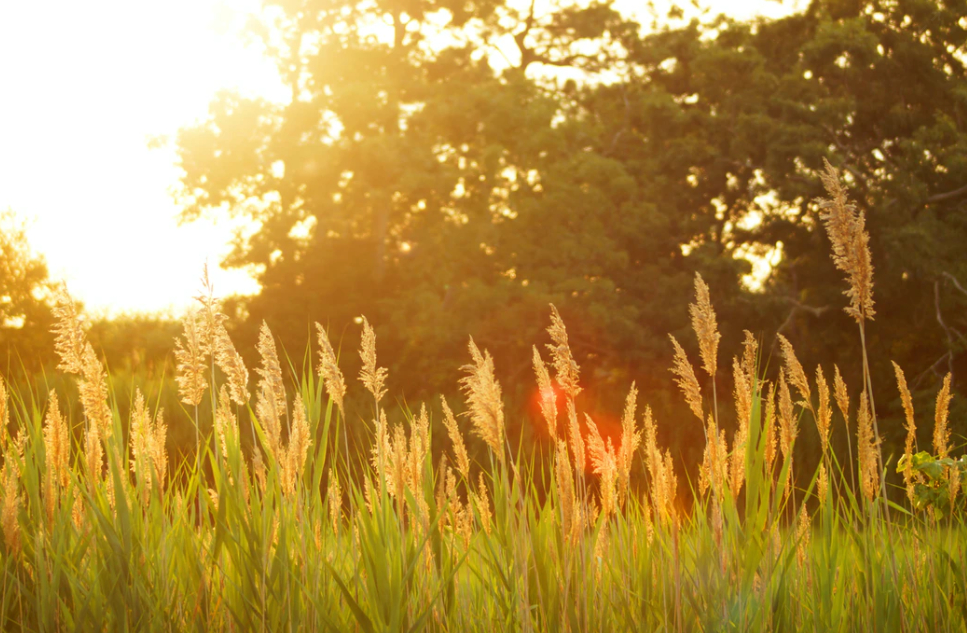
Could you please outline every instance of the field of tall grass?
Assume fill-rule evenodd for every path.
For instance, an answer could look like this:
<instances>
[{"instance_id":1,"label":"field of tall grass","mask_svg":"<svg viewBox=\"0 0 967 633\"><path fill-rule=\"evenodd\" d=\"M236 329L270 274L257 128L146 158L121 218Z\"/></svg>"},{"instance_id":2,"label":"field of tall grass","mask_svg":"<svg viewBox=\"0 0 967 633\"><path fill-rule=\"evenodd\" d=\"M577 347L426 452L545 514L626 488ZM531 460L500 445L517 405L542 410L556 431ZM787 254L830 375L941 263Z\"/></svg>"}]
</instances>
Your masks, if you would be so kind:
<instances>
[{"instance_id":1,"label":"field of tall grass","mask_svg":"<svg viewBox=\"0 0 967 633\"><path fill-rule=\"evenodd\" d=\"M631 384L616 438L604 433L582 409L580 368L571 354L565 323L552 305L547 348L532 351L536 382L553 449L547 452L512 444L506 433L501 392L490 355L470 339L468 361L459 380L464 403L433 402L442 419L431 421L427 406L391 412L373 328L363 319L360 383L368 398L366 410L344 411L348 386L325 330L318 327L317 368L288 383L268 324L262 328L254 380L233 345L208 282L175 347L182 412L161 411L138 392L130 403L120 403L66 291L58 297L56 339L61 371L77 380L76 400L0 386L2 525L0 624L9 631L494 631L967 631L967 539L960 486L967 458L952 455L947 413L951 395L949 377L937 399L932 447L916 447L916 417L901 368L895 367L899 392L910 438L898 463L888 463L881 454L864 332L874 313L872 268L863 215L850 205L833 167L823 175L829 198L821 203L835 263L847 275L847 309L863 342L864 385L845 385L837 367L807 372L784 337L779 377L765 380L758 340L747 332L742 356L727 364L718 358L719 331L706 284L697 275L691 316L701 355L696 366L672 337L671 370L690 409L706 432L705 454L697 481L688 481L661 442L659 427ZM188 415L195 430L195 453L171 465L166 450L167 418ZM818 433L823 453L811 477L792 466L793 446L802 433ZM887 500L886 468L902 472L908 499L901 504ZM351 449L346 425L369 419L369 450ZM724 366L731 372L735 391L727 397L714 388ZM720 416L734 406L739 426L727 436ZM832 433L848 434L848 454L831 450ZM482 442L485 450L471 453L467 442Z\"/></svg>"}]
</instances>

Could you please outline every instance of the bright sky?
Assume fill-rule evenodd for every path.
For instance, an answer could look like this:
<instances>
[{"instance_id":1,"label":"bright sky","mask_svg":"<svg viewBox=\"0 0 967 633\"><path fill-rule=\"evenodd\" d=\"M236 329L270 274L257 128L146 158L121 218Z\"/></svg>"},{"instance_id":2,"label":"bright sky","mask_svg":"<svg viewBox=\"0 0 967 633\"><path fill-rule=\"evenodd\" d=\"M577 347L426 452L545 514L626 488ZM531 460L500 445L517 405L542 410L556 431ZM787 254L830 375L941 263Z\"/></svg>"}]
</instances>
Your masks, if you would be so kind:
<instances>
[{"instance_id":1,"label":"bright sky","mask_svg":"<svg viewBox=\"0 0 967 633\"><path fill-rule=\"evenodd\" d=\"M111 314L130 311L177 310L190 303L206 260L218 295L257 291L257 284L241 271L223 271L217 266L228 250L234 227L226 221L177 225L178 209L169 193L179 178L173 151L148 149L149 137L168 134L203 117L216 91L227 87L276 99L284 95L272 68L257 49L245 46L238 34L258 0L167 0L158 3L139 0L54 0L46 2L0 1L0 209L11 208L26 222L32 248L46 257L53 278L66 280L71 293L96 312ZM758 13L773 16L789 12L790 7L771 0L717 0L715 6L743 18Z\"/></svg>"}]
</instances>

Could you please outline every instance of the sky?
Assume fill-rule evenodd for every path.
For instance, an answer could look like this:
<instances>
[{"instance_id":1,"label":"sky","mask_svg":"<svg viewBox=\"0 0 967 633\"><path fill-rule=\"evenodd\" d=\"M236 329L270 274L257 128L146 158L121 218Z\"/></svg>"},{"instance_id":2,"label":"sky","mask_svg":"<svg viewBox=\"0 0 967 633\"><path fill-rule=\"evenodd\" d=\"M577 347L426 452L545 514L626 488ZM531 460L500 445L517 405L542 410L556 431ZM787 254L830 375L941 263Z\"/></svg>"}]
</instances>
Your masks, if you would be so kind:
<instances>
[{"instance_id":1,"label":"sky","mask_svg":"<svg viewBox=\"0 0 967 633\"><path fill-rule=\"evenodd\" d=\"M218 265L229 250L235 226L226 219L178 225L178 206L171 195L180 175L172 148L149 149L151 137L169 135L204 118L210 101L220 89L236 89L247 95L278 99L286 97L272 66L254 45L246 45L239 32L258 7L258 0L107 0L20 2L0 1L0 209L10 208L25 222L31 249L45 257L53 279L65 281L71 294L96 314L111 316L128 313L165 312L174 314L191 303L206 262L218 295L256 292L259 286L245 272L222 270ZM712 8L741 17L762 14L773 18L791 9L773 0L715 0Z\"/></svg>"}]
</instances>

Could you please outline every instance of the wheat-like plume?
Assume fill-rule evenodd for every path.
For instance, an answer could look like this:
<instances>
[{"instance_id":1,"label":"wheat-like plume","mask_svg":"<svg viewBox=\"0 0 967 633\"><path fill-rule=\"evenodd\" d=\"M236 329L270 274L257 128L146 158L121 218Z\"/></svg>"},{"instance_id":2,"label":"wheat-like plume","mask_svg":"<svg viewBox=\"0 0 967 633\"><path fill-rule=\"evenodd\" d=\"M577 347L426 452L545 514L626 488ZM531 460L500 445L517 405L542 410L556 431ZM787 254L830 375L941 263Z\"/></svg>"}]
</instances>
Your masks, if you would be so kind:
<instances>
[{"instance_id":1,"label":"wheat-like plume","mask_svg":"<svg viewBox=\"0 0 967 633\"><path fill-rule=\"evenodd\" d=\"M847 387L843 379L838 366L834 365L834 393L837 406L841 413L848 427L849 417L850 400Z\"/></svg>"},{"instance_id":2,"label":"wheat-like plume","mask_svg":"<svg viewBox=\"0 0 967 633\"><path fill-rule=\"evenodd\" d=\"M316 322L317 335L319 347L319 357L318 374L322 379L326 390L330 398L339 410L341 416L345 418L344 407L344 398L346 391L346 385L344 377L338 365L336 355L330 342L328 335L322 325Z\"/></svg>"},{"instance_id":3,"label":"wheat-like plume","mask_svg":"<svg viewBox=\"0 0 967 633\"><path fill-rule=\"evenodd\" d=\"M556 380L568 398L573 400L582 390L579 384L579 378L580 368L574 359L569 346L568 337L565 325L556 307L551 303L551 324L547 329L553 343L547 345L550 352Z\"/></svg>"},{"instance_id":4,"label":"wheat-like plume","mask_svg":"<svg viewBox=\"0 0 967 633\"><path fill-rule=\"evenodd\" d=\"M459 381L468 403L468 414L471 420L475 434L484 440L499 459L503 459L504 418L501 389L494 375L493 360L488 351L481 353L471 337L468 346L473 362L461 368L467 375Z\"/></svg>"},{"instance_id":5,"label":"wheat-like plume","mask_svg":"<svg viewBox=\"0 0 967 633\"><path fill-rule=\"evenodd\" d=\"M230 452L230 447L237 447L240 440L237 418L231 409L232 395L229 387L222 385L219 394L218 405L215 412L214 424L215 436L221 447L221 456L226 459Z\"/></svg>"},{"instance_id":6,"label":"wheat-like plume","mask_svg":"<svg viewBox=\"0 0 967 633\"><path fill-rule=\"evenodd\" d=\"M630 492L630 477L634 454L641 443L641 432L636 429L635 422L638 390L633 382L627 396L621 422L621 440L616 457L616 465L618 473L618 497L620 505L624 504Z\"/></svg>"},{"instance_id":7,"label":"wheat-like plume","mask_svg":"<svg viewBox=\"0 0 967 633\"><path fill-rule=\"evenodd\" d=\"M734 398L738 424L733 440L733 456L731 460L731 480L733 493L737 495L745 481L745 456L747 449L749 434L749 424L751 419L753 405L752 400L753 396L752 391L754 383L754 377L748 376L745 369L747 365L739 361L738 357L733 357L733 366Z\"/></svg>"},{"instance_id":8,"label":"wheat-like plume","mask_svg":"<svg viewBox=\"0 0 967 633\"><path fill-rule=\"evenodd\" d=\"M241 356L237 351L225 326L221 317L217 322L214 340L214 354L215 362L228 378L228 387L231 400L241 407L249 403L250 395L248 388L249 373Z\"/></svg>"},{"instance_id":9,"label":"wheat-like plume","mask_svg":"<svg viewBox=\"0 0 967 633\"><path fill-rule=\"evenodd\" d=\"M486 534L490 534L492 529L492 517L488 491L485 482L483 472L478 472L478 482L477 491L474 497L483 529Z\"/></svg>"},{"instance_id":10,"label":"wheat-like plume","mask_svg":"<svg viewBox=\"0 0 967 633\"><path fill-rule=\"evenodd\" d=\"M7 391L2 376L0 376L0 450L5 450L9 441L8 434L8 428L10 421L10 417Z\"/></svg>"},{"instance_id":11,"label":"wheat-like plume","mask_svg":"<svg viewBox=\"0 0 967 633\"><path fill-rule=\"evenodd\" d=\"M19 488L20 476L17 456L8 452L4 457L4 463L0 475L3 487L3 502L0 511L0 521L7 550L9 556L18 556L21 546L21 530L19 520L21 501Z\"/></svg>"},{"instance_id":12,"label":"wheat-like plume","mask_svg":"<svg viewBox=\"0 0 967 633\"><path fill-rule=\"evenodd\" d=\"M547 368L536 346L533 346L533 365L537 381L540 400L541 411L547 425L549 434L553 440L557 440L557 409L556 394L553 388Z\"/></svg>"},{"instance_id":13,"label":"wheat-like plume","mask_svg":"<svg viewBox=\"0 0 967 633\"><path fill-rule=\"evenodd\" d=\"M162 488L166 479L168 464L168 457L166 448L167 434L167 426L164 420L163 409L159 408L155 416L154 422L151 426L149 437L148 451L154 470L154 479L156 487Z\"/></svg>"},{"instance_id":14,"label":"wheat-like plume","mask_svg":"<svg viewBox=\"0 0 967 633\"><path fill-rule=\"evenodd\" d=\"M936 399L935 416L935 423L933 437L933 447L936 454L939 458L944 459L948 457L950 432L948 426L948 419L949 405L952 398L951 389L951 374L947 373L943 381L942 387Z\"/></svg>"},{"instance_id":15,"label":"wheat-like plume","mask_svg":"<svg viewBox=\"0 0 967 633\"><path fill-rule=\"evenodd\" d=\"M374 397L377 405L386 392L385 383L388 372L386 368L377 367L376 344L376 337L373 329L366 318L362 317L363 330L361 341L360 355L362 362L362 366L359 377L364 386Z\"/></svg>"},{"instance_id":16,"label":"wheat-like plume","mask_svg":"<svg viewBox=\"0 0 967 633\"><path fill-rule=\"evenodd\" d=\"M146 489L151 489L151 467L149 451L149 447L151 440L151 423L150 412L146 409L145 401L140 389L136 389L134 408L131 413L130 424L130 442L131 456L130 467L132 472L143 481Z\"/></svg>"},{"instance_id":17,"label":"wheat-like plume","mask_svg":"<svg viewBox=\"0 0 967 633\"><path fill-rule=\"evenodd\" d=\"M555 482L557 487L558 505L560 513L562 536L567 543L574 536L573 521L576 509L574 483L568 456L568 450L566 444L563 440L557 440L556 445L556 455L554 465Z\"/></svg>"},{"instance_id":18,"label":"wheat-like plume","mask_svg":"<svg viewBox=\"0 0 967 633\"><path fill-rule=\"evenodd\" d=\"M757 365L758 343L754 335L749 330L744 330L742 368L750 383L750 387L753 387L757 377Z\"/></svg>"},{"instance_id":19,"label":"wheat-like plume","mask_svg":"<svg viewBox=\"0 0 967 633\"><path fill-rule=\"evenodd\" d=\"M579 472L583 472L586 464L586 457L585 444L573 400L569 399L567 403L568 425L568 436L569 444L574 461L574 466Z\"/></svg>"},{"instance_id":20,"label":"wheat-like plume","mask_svg":"<svg viewBox=\"0 0 967 633\"><path fill-rule=\"evenodd\" d=\"M728 454L728 448L724 429L720 430L717 425L713 416L709 415L707 421L706 435L707 439L702 463L700 467L699 492L704 495L707 490L711 489L716 499L720 500L730 473Z\"/></svg>"},{"instance_id":21,"label":"wheat-like plume","mask_svg":"<svg viewBox=\"0 0 967 633\"><path fill-rule=\"evenodd\" d=\"M282 471L283 491L290 495L294 493L298 483L302 476L311 441L308 422L301 394L296 393L293 405L292 425Z\"/></svg>"},{"instance_id":22,"label":"wheat-like plume","mask_svg":"<svg viewBox=\"0 0 967 633\"><path fill-rule=\"evenodd\" d=\"M441 403L444 415L444 424L447 430L452 446L458 470L466 481L469 481L469 475L470 463L466 447L456 419L445 398L441 395Z\"/></svg>"},{"instance_id":23,"label":"wheat-like plume","mask_svg":"<svg viewBox=\"0 0 967 633\"><path fill-rule=\"evenodd\" d=\"M804 408L814 411L811 398L811 390L807 376L795 353L793 346L782 334L777 334L780 344L783 358L785 363L786 375L788 380L798 391L802 400L798 404Z\"/></svg>"},{"instance_id":24,"label":"wheat-like plume","mask_svg":"<svg viewBox=\"0 0 967 633\"><path fill-rule=\"evenodd\" d=\"M775 395L775 389L773 384L769 383L766 387L764 403L764 456L765 468L767 473L772 473L774 468L778 445L777 422Z\"/></svg>"},{"instance_id":25,"label":"wheat-like plume","mask_svg":"<svg viewBox=\"0 0 967 633\"><path fill-rule=\"evenodd\" d=\"M818 432L820 436L822 449L824 453L828 450L832 416L832 411L829 386L826 380L821 366L817 366L816 375L816 379L819 403L818 409L815 412L815 419Z\"/></svg>"},{"instance_id":26,"label":"wheat-like plume","mask_svg":"<svg viewBox=\"0 0 967 633\"><path fill-rule=\"evenodd\" d=\"M194 406L200 403L208 386L204 373L207 366L207 359L210 349L200 310L190 310L182 320L183 330L183 339L176 337L176 344L175 355L177 363L177 375L176 379L183 403Z\"/></svg>"},{"instance_id":27,"label":"wheat-like plume","mask_svg":"<svg viewBox=\"0 0 967 633\"><path fill-rule=\"evenodd\" d=\"M273 459L281 459L283 456L281 452L281 423L280 412L270 386L264 381L260 381L259 389L257 396L255 413L265 433L267 454Z\"/></svg>"},{"instance_id":28,"label":"wheat-like plume","mask_svg":"<svg viewBox=\"0 0 967 633\"><path fill-rule=\"evenodd\" d=\"M61 360L57 368L70 374L78 375L83 373L84 363L83 359L86 336L77 307L65 286L61 285L56 289L52 311L55 321L52 331L55 335L55 350Z\"/></svg>"},{"instance_id":29,"label":"wheat-like plume","mask_svg":"<svg viewBox=\"0 0 967 633\"><path fill-rule=\"evenodd\" d=\"M709 289L700 274L696 273L695 282L696 302L689 305L692 326L698 340L704 370L714 379L716 372L718 347L721 336L717 329L717 322L715 313L710 301Z\"/></svg>"},{"instance_id":30,"label":"wheat-like plume","mask_svg":"<svg viewBox=\"0 0 967 633\"><path fill-rule=\"evenodd\" d=\"M786 476L783 482L784 486L784 495L788 495L791 491L791 486L787 484L791 481L793 470L793 460L792 451L795 440L798 434L798 424L794 413L792 400L786 379L784 370L780 369L778 414L779 424L779 445L784 460L788 465Z\"/></svg>"},{"instance_id":31,"label":"wheat-like plume","mask_svg":"<svg viewBox=\"0 0 967 633\"><path fill-rule=\"evenodd\" d=\"M216 342L217 331L225 316L219 312L217 303L214 297L214 289L209 277L207 261L203 268L203 274L201 280L202 292L194 298L201 304L199 308L202 324L201 335L208 350L214 350Z\"/></svg>"},{"instance_id":32,"label":"wheat-like plume","mask_svg":"<svg viewBox=\"0 0 967 633\"><path fill-rule=\"evenodd\" d=\"M811 521L806 504L802 504L798 517L796 534L797 542L797 562L800 567L804 565L807 559L807 552L810 540L811 530Z\"/></svg>"},{"instance_id":33,"label":"wheat-like plume","mask_svg":"<svg viewBox=\"0 0 967 633\"><path fill-rule=\"evenodd\" d=\"M669 334L669 337L675 349L674 363L671 371L676 377L676 381L680 388L688 405L693 413L704 423L705 419L702 408L702 400L700 387L693 368L680 344L674 336Z\"/></svg>"},{"instance_id":34,"label":"wheat-like plume","mask_svg":"<svg viewBox=\"0 0 967 633\"><path fill-rule=\"evenodd\" d=\"M272 398L277 417L282 418L287 415L286 393L283 381L281 367L274 338L266 322L264 320L260 329L257 350L261 359L261 367L255 370L261 378L259 382L260 388L260 396Z\"/></svg>"},{"instance_id":35,"label":"wheat-like plume","mask_svg":"<svg viewBox=\"0 0 967 633\"><path fill-rule=\"evenodd\" d=\"M342 491L338 480L331 471L327 487L327 499L330 518L334 534L338 536L342 509Z\"/></svg>"},{"instance_id":36,"label":"wheat-like plume","mask_svg":"<svg viewBox=\"0 0 967 633\"><path fill-rule=\"evenodd\" d=\"M69 461L70 441L70 433L66 421L61 413L57 396L55 392L51 391L50 400L47 414L45 418L43 433L44 437L47 469L53 476L59 486L66 487L70 480L70 465Z\"/></svg>"},{"instance_id":37,"label":"wheat-like plume","mask_svg":"<svg viewBox=\"0 0 967 633\"><path fill-rule=\"evenodd\" d=\"M916 427L912 397L908 387L904 372L896 362L892 362L905 416L905 427L907 431L903 460L906 466L903 472L905 485L907 490L908 499L912 502L914 501L914 489L920 475L911 467L911 461L916 448Z\"/></svg>"},{"instance_id":38,"label":"wheat-like plume","mask_svg":"<svg viewBox=\"0 0 967 633\"><path fill-rule=\"evenodd\" d=\"M822 210L821 219L825 224L833 249L832 257L836 267L846 273L851 287L844 293L850 298L850 307L846 308L846 312L859 322L868 319L872 320L875 314L872 293L873 283L872 278L873 270L869 245L869 236L865 229L865 218L864 213L848 202L845 188L841 184L838 171L825 159L825 171L821 177L829 198L819 201Z\"/></svg>"},{"instance_id":39,"label":"wheat-like plume","mask_svg":"<svg viewBox=\"0 0 967 633\"><path fill-rule=\"evenodd\" d=\"M873 500L879 489L879 471L878 467L879 451L877 444L874 439L872 424L872 417L865 389L861 394L857 422L858 456L861 483L864 494L869 501Z\"/></svg>"},{"instance_id":40,"label":"wheat-like plume","mask_svg":"<svg viewBox=\"0 0 967 633\"><path fill-rule=\"evenodd\" d=\"M596 423L585 413L586 422L588 429L588 437L587 446L593 473L599 475L600 487L601 511L605 517L609 516L616 510L616 492L615 487L617 470L615 453L609 437L606 442L602 437Z\"/></svg>"}]
</instances>

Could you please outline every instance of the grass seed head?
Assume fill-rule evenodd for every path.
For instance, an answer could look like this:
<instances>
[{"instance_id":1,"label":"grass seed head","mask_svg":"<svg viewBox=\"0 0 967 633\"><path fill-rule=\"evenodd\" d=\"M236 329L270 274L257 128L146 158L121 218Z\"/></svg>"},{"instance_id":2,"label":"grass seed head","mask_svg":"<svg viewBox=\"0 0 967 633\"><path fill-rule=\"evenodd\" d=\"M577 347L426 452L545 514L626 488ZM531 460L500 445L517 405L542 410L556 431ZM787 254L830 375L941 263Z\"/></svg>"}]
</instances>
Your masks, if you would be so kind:
<instances>
[{"instance_id":1,"label":"grass seed head","mask_svg":"<svg viewBox=\"0 0 967 633\"><path fill-rule=\"evenodd\" d=\"M695 282L696 301L689 306L692 326L698 340L704 370L714 379L717 366L717 355L718 347L721 337L717 329L717 323L716 316L709 297L709 289L700 274L696 273Z\"/></svg>"},{"instance_id":2,"label":"grass seed head","mask_svg":"<svg viewBox=\"0 0 967 633\"><path fill-rule=\"evenodd\" d=\"M705 419L702 408L702 400L700 387L693 368L681 346L673 335L668 335L675 349L674 362L671 371L676 377L676 381L679 386L690 409L703 423Z\"/></svg>"},{"instance_id":3,"label":"grass seed head","mask_svg":"<svg viewBox=\"0 0 967 633\"><path fill-rule=\"evenodd\" d=\"M345 418L344 407L344 399L346 391L346 385L344 377L338 365L336 356L325 329L317 321L316 325L319 348L319 357L318 374L323 380L326 391L339 410L341 415Z\"/></svg>"},{"instance_id":4,"label":"grass seed head","mask_svg":"<svg viewBox=\"0 0 967 633\"><path fill-rule=\"evenodd\" d=\"M556 394L552 385L548 370L536 346L533 346L533 365L537 381L540 398L541 411L547 425L549 434L553 440L557 440L557 409Z\"/></svg>"},{"instance_id":5,"label":"grass seed head","mask_svg":"<svg viewBox=\"0 0 967 633\"><path fill-rule=\"evenodd\" d=\"M175 355L177 363L177 375L176 380L178 384L183 403L196 407L201 401L208 386L204 373L207 366L206 358L211 349L208 345L200 310L189 310L182 320L183 330L183 338L176 338L176 344Z\"/></svg>"},{"instance_id":6,"label":"grass seed head","mask_svg":"<svg viewBox=\"0 0 967 633\"><path fill-rule=\"evenodd\" d=\"M948 427L948 420L949 406L952 398L951 389L951 375L949 372L945 377L940 391L937 396L935 411L935 423L933 437L933 447L936 454L939 458L944 459L948 457L949 449L950 431Z\"/></svg>"},{"instance_id":7,"label":"grass seed head","mask_svg":"<svg viewBox=\"0 0 967 633\"><path fill-rule=\"evenodd\" d=\"M495 377L493 360L488 351L481 353L471 337L468 346L472 359L472 363L465 365L462 370L468 375L459 380L468 405L468 414L471 420L475 434L483 439L500 460L503 460L504 418L501 388Z\"/></svg>"},{"instance_id":8,"label":"grass seed head","mask_svg":"<svg viewBox=\"0 0 967 633\"><path fill-rule=\"evenodd\" d=\"M386 392L385 383L388 373L387 368L377 367L376 344L376 337L373 329L366 318L362 316L363 329L361 341L360 355L362 362L362 366L359 377L364 386L373 396L378 404Z\"/></svg>"},{"instance_id":9,"label":"grass seed head","mask_svg":"<svg viewBox=\"0 0 967 633\"><path fill-rule=\"evenodd\" d=\"M444 415L443 421L451 441L457 468L465 480L469 480L469 475L470 463L466 447L456 419L445 398L441 395L441 403Z\"/></svg>"},{"instance_id":10,"label":"grass seed head","mask_svg":"<svg viewBox=\"0 0 967 633\"><path fill-rule=\"evenodd\" d=\"M555 376L556 380L568 398L573 400L582 390L579 384L580 369L573 357L568 340L568 336L565 325L556 307L551 303L551 324L547 330L553 342L547 346L551 354L552 364L555 369Z\"/></svg>"}]
</instances>

